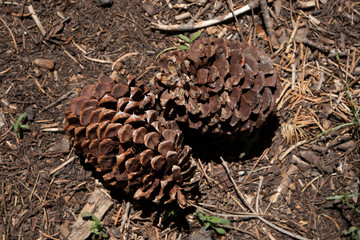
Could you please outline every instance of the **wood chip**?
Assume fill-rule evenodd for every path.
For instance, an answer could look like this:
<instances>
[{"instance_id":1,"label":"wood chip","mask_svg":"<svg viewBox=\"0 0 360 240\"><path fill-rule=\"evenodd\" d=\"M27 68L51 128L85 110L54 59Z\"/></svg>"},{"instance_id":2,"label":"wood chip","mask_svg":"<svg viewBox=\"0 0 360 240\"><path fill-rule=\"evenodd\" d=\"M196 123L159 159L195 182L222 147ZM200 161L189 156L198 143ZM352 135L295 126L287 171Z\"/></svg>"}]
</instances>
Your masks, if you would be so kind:
<instances>
[{"instance_id":1,"label":"wood chip","mask_svg":"<svg viewBox=\"0 0 360 240\"><path fill-rule=\"evenodd\" d=\"M90 236L91 232L91 221L84 220L81 215L83 213L90 212L96 216L100 221L113 204L113 202L102 190L96 189L92 194L78 216L77 220L75 222L72 226L72 230L70 236L69 234L68 240L85 240Z\"/></svg>"}]
</instances>

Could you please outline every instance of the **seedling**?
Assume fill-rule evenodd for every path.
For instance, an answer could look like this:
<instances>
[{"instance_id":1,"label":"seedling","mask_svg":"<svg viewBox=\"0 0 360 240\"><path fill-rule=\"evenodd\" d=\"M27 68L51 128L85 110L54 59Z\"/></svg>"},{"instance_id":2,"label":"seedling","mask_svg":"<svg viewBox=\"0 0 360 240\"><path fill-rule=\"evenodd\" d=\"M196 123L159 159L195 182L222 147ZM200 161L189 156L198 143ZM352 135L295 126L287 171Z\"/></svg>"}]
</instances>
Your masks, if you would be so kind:
<instances>
[{"instance_id":1,"label":"seedling","mask_svg":"<svg viewBox=\"0 0 360 240\"><path fill-rule=\"evenodd\" d=\"M229 225L230 223L230 221L226 219L222 218L219 218L215 216L210 216L202 214L199 210L196 210L195 215L199 220L205 224L205 229L207 229L210 227L214 229L218 234L222 235L226 234L226 232L223 228L218 226L219 224L222 225Z\"/></svg>"},{"instance_id":2,"label":"seedling","mask_svg":"<svg viewBox=\"0 0 360 240\"><path fill-rule=\"evenodd\" d=\"M178 210L174 209L165 209L165 210L161 218L161 222L164 223L171 219L177 219L179 214L178 215Z\"/></svg>"},{"instance_id":3,"label":"seedling","mask_svg":"<svg viewBox=\"0 0 360 240\"><path fill-rule=\"evenodd\" d=\"M181 45L164 49L164 50L159 53L156 58L157 59L164 53L168 51L170 51L178 49L186 51L189 49L191 44L201 35L202 31L199 31L195 33L189 38L182 34L179 35L180 40L181 40L185 41L184 45Z\"/></svg>"},{"instance_id":4,"label":"seedling","mask_svg":"<svg viewBox=\"0 0 360 240\"><path fill-rule=\"evenodd\" d=\"M106 230L103 225L103 222L98 219L95 215L90 212L84 212L86 213L82 213L81 215L84 220L91 220L91 218L93 222L91 224L91 231L94 235L94 237L96 236L102 238L106 238L109 236L106 234Z\"/></svg>"},{"instance_id":5,"label":"seedling","mask_svg":"<svg viewBox=\"0 0 360 240\"><path fill-rule=\"evenodd\" d=\"M29 126L26 124L21 124L22 120L26 117L26 113L25 112L21 114L18 118L15 124L14 125L14 130L17 137L20 137L23 129L29 129Z\"/></svg>"},{"instance_id":6,"label":"seedling","mask_svg":"<svg viewBox=\"0 0 360 240\"><path fill-rule=\"evenodd\" d=\"M352 115L352 121L348 123L346 123L339 125L320 133L316 136L320 136L331 131L344 127L349 126L354 126L358 128L360 125L360 117L359 115L360 107L356 108L356 106L354 100L352 96L348 82L346 82L346 92L350 103L350 107ZM335 56L339 70L342 74L344 74L343 70L341 68L340 63L340 59L338 53Z\"/></svg>"},{"instance_id":7,"label":"seedling","mask_svg":"<svg viewBox=\"0 0 360 240\"><path fill-rule=\"evenodd\" d=\"M342 195L338 195L326 198L328 200L341 200L343 204L347 205L349 207L355 211L359 213L360 213L360 209L356 208L354 205L349 202L350 198L358 196L360 196L360 193L351 194L345 193Z\"/></svg>"},{"instance_id":8,"label":"seedling","mask_svg":"<svg viewBox=\"0 0 360 240\"><path fill-rule=\"evenodd\" d=\"M344 230L343 233L343 234L348 235L350 235L351 233L352 238L356 240L360 240L360 228L359 228L355 226L351 226L348 230Z\"/></svg>"},{"instance_id":9,"label":"seedling","mask_svg":"<svg viewBox=\"0 0 360 240\"><path fill-rule=\"evenodd\" d=\"M190 39L184 35L182 34L179 35L179 39L180 38L186 42L185 45L181 45L178 47L179 49L187 51L192 43L201 35L201 31L197 31L199 32L194 33L191 37Z\"/></svg>"}]
</instances>

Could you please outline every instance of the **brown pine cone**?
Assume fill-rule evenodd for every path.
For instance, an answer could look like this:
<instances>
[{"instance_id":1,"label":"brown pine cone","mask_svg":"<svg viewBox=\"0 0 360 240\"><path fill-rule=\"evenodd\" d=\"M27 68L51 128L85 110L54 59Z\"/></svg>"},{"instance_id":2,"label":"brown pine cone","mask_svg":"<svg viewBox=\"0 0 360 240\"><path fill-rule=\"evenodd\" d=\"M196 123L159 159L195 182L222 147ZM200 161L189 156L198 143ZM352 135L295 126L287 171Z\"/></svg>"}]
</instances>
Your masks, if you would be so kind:
<instances>
[{"instance_id":1,"label":"brown pine cone","mask_svg":"<svg viewBox=\"0 0 360 240\"><path fill-rule=\"evenodd\" d=\"M159 116L154 108L155 102L155 97L143 83L135 84L134 79L129 79L127 83L116 83L110 78L103 75L98 78L98 83L84 87L79 97L72 100L69 111L65 113L67 122L64 128L71 140L76 151L86 157L88 162L94 166L97 172L101 173L103 180L108 184L115 187L119 187L136 199L148 199L158 203L166 204L176 200L181 207L187 206L185 195L197 185L194 176L196 165L191 157L191 148L182 144L182 133L174 122L167 122Z\"/></svg>"},{"instance_id":2,"label":"brown pine cone","mask_svg":"<svg viewBox=\"0 0 360 240\"><path fill-rule=\"evenodd\" d=\"M156 75L152 82L154 86L161 90L158 94L160 103L163 109L162 116L169 120L175 120L185 123L189 128L194 129L206 134L225 136L233 136L237 133L249 133L263 125L267 118L274 110L276 98L280 96L281 86L272 66L272 62L269 56L262 50L234 40L216 39L202 39L194 42L188 51L174 51L158 59L162 71Z\"/></svg>"}]
</instances>

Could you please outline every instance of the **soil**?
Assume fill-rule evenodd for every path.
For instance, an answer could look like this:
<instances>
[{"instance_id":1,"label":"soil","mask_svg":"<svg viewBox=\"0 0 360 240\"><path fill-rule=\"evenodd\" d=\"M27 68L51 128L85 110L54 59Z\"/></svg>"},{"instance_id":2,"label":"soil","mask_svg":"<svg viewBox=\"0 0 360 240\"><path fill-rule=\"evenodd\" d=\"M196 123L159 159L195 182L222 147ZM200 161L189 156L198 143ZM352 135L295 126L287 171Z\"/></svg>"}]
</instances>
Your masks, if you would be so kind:
<instances>
[{"instance_id":1,"label":"soil","mask_svg":"<svg viewBox=\"0 0 360 240\"><path fill-rule=\"evenodd\" d=\"M225 147L211 146L213 150L203 156L204 145L194 146L195 157L202 175L198 198L191 202L192 206L187 210L152 208L147 216L144 207L131 202L129 217L125 213L127 199L122 197L113 197L114 204L102 219L110 239L302 239L351 239L351 235L342 232L356 226L360 236L359 163L360 53L360 1L342 0L325 0L293 1L272 0L267 3L270 15L265 15L265 10L259 7L237 16L237 21L231 19L202 29L201 37L214 37L236 39L264 49L271 55L283 86L282 94L278 100L276 116L267 126L252 137L236 141ZM196 31L158 31L151 23L174 24L185 24L191 19L175 20L180 14L190 13L195 23L231 13L231 3L237 10L249 1L236 0L224 1L182 1L172 0L124 1L116 0L108 6L97 6L94 1L23 0L19 1L0 1L0 201L0 230L2 239L66 239L72 230L72 225L95 189L104 188L74 153L64 132L64 113L69 107L70 102L85 85L95 82L100 74L124 77L131 75L148 82L157 70L156 56L164 50L182 44L179 33L191 37ZM231 224L222 226L227 234L219 236L211 227L205 231L204 224L194 214L195 208L206 215L229 219ZM179 212L166 221L158 220L165 212ZM260 216L281 229L277 230L256 217ZM247 206L251 206L256 213L252 213ZM125 224L120 232L122 220ZM267 37L273 31L271 40Z\"/></svg>"}]
</instances>

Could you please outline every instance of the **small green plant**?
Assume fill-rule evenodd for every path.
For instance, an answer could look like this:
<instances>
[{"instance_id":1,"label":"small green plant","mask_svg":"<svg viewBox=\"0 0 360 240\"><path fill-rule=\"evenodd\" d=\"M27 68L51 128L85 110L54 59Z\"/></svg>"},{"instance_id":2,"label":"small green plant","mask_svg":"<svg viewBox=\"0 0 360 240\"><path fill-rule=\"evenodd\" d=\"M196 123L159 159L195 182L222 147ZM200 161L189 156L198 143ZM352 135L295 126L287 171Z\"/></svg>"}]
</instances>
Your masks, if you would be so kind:
<instances>
[{"instance_id":1,"label":"small green plant","mask_svg":"<svg viewBox=\"0 0 360 240\"><path fill-rule=\"evenodd\" d=\"M358 196L360 196L360 193L351 194L345 193L342 195L338 195L326 198L328 200L341 200L343 204L347 205L349 207L355 211L359 213L360 213L360 209L356 208L353 204L350 203L350 198Z\"/></svg>"},{"instance_id":2,"label":"small green plant","mask_svg":"<svg viewBox=\"0 0 360 240\"><path fill-rule=\"evenodd\" d=\"M185 45L181 45L178 47L179 49L187 51L192 43L201 35L201 31L199 31L195 33L190 37L192 38L189 38L182 34L179 35L179 39L180 38L186 42Z\"/></svg>"},{"instance_id":3,"label":"small green plant","mask_svg":"<svg viewBox=\"0 0 360 240\"><path fill-rule=\"evenodd\" d=\"M350 203L350 198L358 196L360 196L360 193L351 194L345 193L342 195L337 195L330 197L325 198L328 200L341 200L344 205L346 205L355 211L355 212L360 213L360 209L355 207L354 205ZM359 228L355 226L351 226L348 230L344 230L342 234L349 235L351 234L352 238L356 240L360 240L360 228Z\"/></svg>"},{"instance_id":4,"label":"small green plant","mask_svg":"<svg viewBox=\"0 0 360 240\"><path fill-rule=\"evenodd\" d=\"M343 233L343 234L348 235L350 235L351 233L352 238L356 240L360 240L360 228L359 228L355 226L351 226L348 230L344 230Z\"/></svg>"},{"instance_id":5,"label":"small green plant","mask_svg":"<svg viewBox=\"0 0 360 240\"><path fill-rule=\"evenodd\" d=\"M27 124L23 124L21 123L24 118L26 117L26 113L25 112L21 114L18 118L15 124L14 125L14 130L17 137L20 137L22 133L22 130L25 129L29 129L29 126Z\"/></svg>"},{"instance_id":6,"label":"small green plant","mask_svg":"<svg viewBox=\"0 0 360 240\"><path fill-rule=\"evenodd\" d=\"M199 31L195 33L189 38L182 34L179 35L180 40L181 40L185 41L184 45L181 45L164 49L164 50L159 53L156 58L157 59L163 54L168 51L170 51L178 49L186 51L189 49L191 44L201 35L202 31Z\"/></svg>"},{"instance_id":7,"label":"small green plant","mask_svg":"<svg viewBox=\"0 0 360 240\"><path fill-rule=\"evenodd\" d=\"M103 222L98 219L95 215L90 212L84 212L86 213L82 213L81 215L84 220L90 220L94 221L91 224L91 231L94 235L95 238L96 236L102 238L108 238L108 235L106 234L106 230L103 225Z\"/></svg>"},{"instance_id":8,"label":"small green plant","mask_svg":"<svg viewBox=\"0 0 360 240\"><path fill-rule=\"evenodd\" d=\"M344 127L349 126L355 126L357 129L360 125L360 117L359 115L360 107L356 108L356 106L353 98L351 92L348 82L346 80L346 91L348 99L349 99L351 112L352 114L352 120L351 122L342 124L334 127L322 132L316 136L320 136L331 131ZM339 70L343 75L344 73L345 72L341 69L340 62L339 54L337 53L335 56L336 60Z\"/></svg>"},{"instance_id":9,"label":"small green plant","mask_svg":"<svg viewBox=\"0 0 360 240\"><path fill-rule=\"evenodd\" d=\"M178 215L178 210L176 209L165 209L164 213L163 213L161 218L161 222L164 223L170 220L171 219L177 219L179 214Z\"/></svg>"},{"instance_id":10,"label":"small green plant","mask_svg":"<svg viewBox=\"0 0 360 240\"><path fill-rule=\"evenodd\" d=\"M226 234L226 232L223 228L218 226L219 224L222 225L229 225L230 223L230 221L226 219L222 218L219 218L215 216L210 216L202 214L199 210L196 210L195 215L201 222L205 223L205 229L209 228L210 227L214 229L218 234L222 235Z\"/></svg>"}]
</instances>

